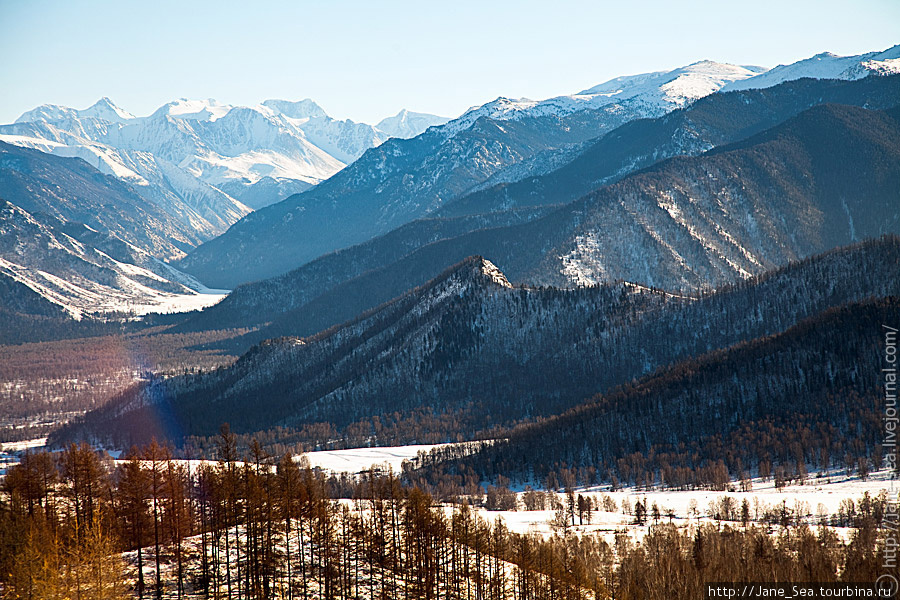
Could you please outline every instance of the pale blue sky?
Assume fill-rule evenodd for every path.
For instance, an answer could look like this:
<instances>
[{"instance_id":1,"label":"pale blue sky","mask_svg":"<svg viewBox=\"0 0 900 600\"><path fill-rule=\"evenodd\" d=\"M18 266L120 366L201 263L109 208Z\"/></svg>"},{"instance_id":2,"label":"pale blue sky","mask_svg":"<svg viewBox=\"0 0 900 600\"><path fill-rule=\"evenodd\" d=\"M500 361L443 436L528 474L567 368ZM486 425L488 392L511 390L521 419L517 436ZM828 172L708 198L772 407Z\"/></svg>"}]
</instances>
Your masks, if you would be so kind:
<instances>
[{"instance_id":1,"label":"pale blue sky","mask_svg":"<svg viewBox=\"0 0 900 600\"><path fill-rule=\"evenodd\" d=\"M689 2L625 0L614 2L553 0L514 2L463 1L445 2L334 1L306 2L74 1L0 0L0 123L10 122L34 105L53 103L85 108L104 95L136 115L146 115L166 101L180 97L213 98L225 103L252 104L268 98L312 98L334 117L374 122L403 108L451 116L498 96L541 98L575 92L619 75L673 68L703 59L768 66L791 62L826 50L839 54L854 54L900 44L900 3L896 0L817 1Z\"/></svg>"}]
</instances>

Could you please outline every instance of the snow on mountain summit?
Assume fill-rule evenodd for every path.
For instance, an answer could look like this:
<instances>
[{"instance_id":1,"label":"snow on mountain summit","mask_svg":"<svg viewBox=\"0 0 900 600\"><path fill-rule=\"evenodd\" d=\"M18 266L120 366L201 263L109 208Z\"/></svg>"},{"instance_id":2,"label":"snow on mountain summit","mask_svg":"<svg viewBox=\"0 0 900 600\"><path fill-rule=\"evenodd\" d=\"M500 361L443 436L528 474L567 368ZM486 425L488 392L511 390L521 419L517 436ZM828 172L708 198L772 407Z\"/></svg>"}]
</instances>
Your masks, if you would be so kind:
<instances>
[{"instance_id":1,"label":"snow on mountain summit","mask_svg":"<svg viewBox=\"0 0 900 600\"><path fill-rule=\"evenodd\" d=\"M232 106L222 104L213 99L203 100L191 100L186 98L182 98L175 101L170 102L162 106L154 112L152 116L157 116L168 115L180 119L206 121L213 121L225 115L231 110Z\"/></svg>"},{"instance_id":2,"label":"snow on mountain summit","mask_svg":"<svg viewBox=\"0 0 900 600\"><path fill-rule=\"evenodd\" d=\"M551 116L563 116L582 110L618 106L640 117L658 117L672 110L685 107L692 102L715 92L768 87L804 77L823 79L859 79L872 73L883 74L900 73L900 44L881 52L872 52L856 56L842 57L826 52L790 65L781 65L770 70L759 66L739 65L703 60L668 71L659 71L618 77L571 95L559 96L540 101L501 97L482 105L472 107L459 118L448 123L441 130L451 136L471 126L477 119L484 117L496 120L516 120L529 117Z\"/></svg>"},{"instance_id":3,"label":"snow on mountain summit","mask_svg":"<svg viewBox=\"0 0 900 600\"><path fill-rule=\"evenodd\" d=\"M763 73L751 78L732 82L725 86L721 91L767 88L788 81L802 78L851 80L865 77L872 73L889 74L900 72L900 44L884 51L848 56L839 56L829 52L823 52L802 60L786 65L779 65Z\"/></svg>"},{"instance_id":4,"label":"snow on mountain summit","mask_svg":"<svg viewBox=\"0 0 900 600\"><path fill-rule=\"evenodd\" d=\"M731 82L744 80L755 76L765 70L761 67L741 66L707 60L703 60L677 69L616 78L583 91L577 95L592 97L594 103L602 102L601 98L605 98L612 102L622 102L628 100L637 99L649 106L656 106L660 108L680 108L686 104L715 92Z\"/></svg>"},{"instance_id":5,"label":"snow on mountain summit","mask_svg":"<svg viewBox=\"0 0 900 600\"><path fill-rule=\"evenodd\" d=\"M451 135L468 127L479 118L485 117L497 120L515 120L528 117L551 116L564 116L581 110L602 108L607 106L618 105L625 107L640 117L657 117L717 91L729 83L753 77L763 71L763 67L741 66L704 60L669 71L662 71L618 77L575 94L554 97L543 101L536 101L525 98L515 99L501 97L484 105L472 107L459 118L445 125L443 131Z\"/></svg>"},{"instance_id":6,"label":"snow on mountain summit","mask_svg":"<svg viewBox=\"0 0 900 600\"><path fill-rule=\"evenodd\" d=\"M445 124L450 119L434 115L414 112L402 109L397 115L385 118L376 125L376 128L386 133L391 137L400 138L412 138L426 130L428 127Z\"/></svg>"},{"instance_id":7,"label":"snow on mountain summit","mask_svg":"<svg viewBox=\"0 0 900 600\"><path fill-rule=\"evenodd\" d=\"M48 104L26 112L13 124L0 126L0 136L8 142L66 156L79 156L103 171L126 179L140 186L155 188L152 195L178 198L194 208L219 213L224 219L204 233L215 236L248 211L244 196L256 208L278 201L295 191L320 183L390 137L414 137L430 126L447 121L441 117L405 111L381 122L388 132L364 123L333 119L310 98L297 101L271 99L254 106L227 105L212 99L201 100L182 98L166 103L146 117L134 116L104 97L86 110Z\"/></svg>"},{"instance_id":8,"label":"snow on mountain summit","mask_svg":"<svg viewBox=\"0 0 900 600\"><path fill-rule=\"evenodd\" d=\"M8 142L66 156L80 156L104 172L126 179L155 201L178 207L177 212L196 226L199 218L204 237L219 234L248 210L251 195L253 208L259 208L327 179L389 138L412 138L436 126L436 135L445 140L470 127L481 117L498 121L516 121L529 118L562 117L584 110L601 111L618 124L634 118L655 118L715 92L736 89L761 88L801 77L857 79L873 74L900 73L900 45L887 50L848 57L825 53L771 70L704 60L674 69L615 78L573 94L538 101L503 97L471 108L455 120L404 110L373 125L331 118L313 99L291 100L270 99L251 106L228 105L214 100L179 99L166 103L148 116L136 117L104 97L84 110L46 103L24 113L12 124L0 125L0 136Z\"/></svg>"},{"instance_id":9,"label":"snow on mountain summit","mask_svg":"<svg viewBox=\"0 0 900 600\"><path fill-rule=\"evenodd\" d=\"M90 107L84 110L78 112L79 116L84 117L92 117L112 122L121 123L135 118L135 116L114 104L108 97L103 97Z\"/></svg>"},{"instance_id":10,"label":"snow on mountain summit","mask_svg":"<svg viewBox=\"0 0 900 600\"><path fill-rule=\"evenodd\" d=\"M135 118L135 116L114 104L109 98L103 97L91 106L82 110L75 109L59 105L47 104L39 106L22 114L15 122L22 123L41 121L78 120L76 119L92 118L115 123L121 123Z\"/></svg>"},{"instance_id":11,"label":"snow on mountain summit","mask_svg":"<svg viewBox=\"0 0 900 600\"><path fill-rule=\"evenodd\" d=\"M268 100L256 106L235 106L216 101L182 98L166 103L148 116L137 117L115 105L109 98L103 98L90 107L82 110L48 103L26 112L12 124L0 126L0 135L7 142L65 156L80 156L102 171L136 183L147 196L168 205L185 204L191 208L175 210L206 236L217 235L250 210L244 203L244 195L257 208L283 199L286 195L323 181L363 154L369 148L379 145L390 136L370 125L332 119L313 100ZM417 136L416 127L413 123L407 133ZM197 222L198 211L208 223Z\"/></svg>"},{"instance_id":12,"label":"snow on mountain summit","mask_svg":"<svg viewBox=\"0 0 900 600\"><path fill-rule=\"evenodd\" d=\"M716 92L730 82L743 80L755 76L766 69L759 67L746 67L720 63L705 60L675 71L676 76L660 87L664 94L665 101L669 102L681 107L690 102Z\"/></svg>"},{"instance_id":13,"label":"snow on mountain summit","mask_svg":"<svg viewBox=\"0 0 900 600\"><path fill-rule=\"evenodd\" d=\"M299 101L291 101L274 99L266 100L261 104L271 109L276 112L293 119L329 118L326 112L316 103L312 100L307 98Z\"/></svg>"}]
</instances>

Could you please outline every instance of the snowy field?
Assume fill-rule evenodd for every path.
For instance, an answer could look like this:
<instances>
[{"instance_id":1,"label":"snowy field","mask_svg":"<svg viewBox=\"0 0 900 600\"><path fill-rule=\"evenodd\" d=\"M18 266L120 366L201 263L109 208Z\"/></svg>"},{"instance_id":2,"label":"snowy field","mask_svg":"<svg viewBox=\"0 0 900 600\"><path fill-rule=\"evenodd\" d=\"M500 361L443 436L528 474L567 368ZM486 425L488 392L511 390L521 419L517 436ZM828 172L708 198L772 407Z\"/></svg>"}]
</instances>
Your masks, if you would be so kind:
<instances>
[{"instance_id":1,"label":"snowy field","mask_svg":"<svg viewBox=\"0 0 900 600\"><path fill-rule=\"evenodd\" d=\"M136 314L141 315L152 312L161 313L166 313L188 312L202 309L216 304L229 294L229 290L205 288L195 293L185 294L174 294L160 293L144 304L132 304L127 307Z\"/></svg>"},{"instance_id":2,"label":"snowy field","mask_svg":"<svg viewBox=\"0 0 900 600\"><path fill-rule=\"evenodd\" d=\"M730 497L738 515L744 499L748 502L751 520L760 520L766 512L785 508L811 525L817 524L821 519L838 513L842 503L851 500L857 504L865 493L875 498L884 491L890 498L900 499L900 480L893 479L888 469L872 473L864 480L857 475L847 476L846 471L834 471L823 477L810 476L802 483L793 483L781 489L775 487L773 478L752 480L752 489L745 491L676 490L624 488L612 492L608 485L577 488L574 493L591 499L598 509L591 512L590 523L580 523L571 529L576 533L597 533L613 535L617 531L626 530L639 537L652 522L652 506L658 506L661 521L684 525L713 520L714 507L725 497ZM309 452L294 458L334 474L358 474L374 466L400 473L404 461L414 459L419 453L450 444L424 444L389 447L372 447ZM565 506L567 499L565 493L545 492L544 499L547 504L544 510L524 510L524 493L521 487L516 487L517 510L491 511L484 508L475 509L490 522L500 517L512 531L552 535L559 527L553 523L558 519L557 506ZM0 444L0 467L6 468L18 461L19 455L26 450L40 450L44 445L46 437L33 440ZM635 526L634 507L639 502L646 507L647 523L643 528ZM178 461L195 471L205 460ZM731 489L740 490L740 482L734 482Z\"/></svg>"},{"instance_id":3,"label":"snowy field","mask_svg":"<svg viewBox=\"0 0 900 600\"><path fill-rule=\"evenodd\" d=\"M27 450L38 451L43 448L46 443L46 437L14 442L0 442L0 475L5 474L6 470L19 462L21 454Z\"/></svg>"},{"instance_id":4,"label":"snowy field","mask_svg":"<svg viewBox=\"0 0 900 600\"><path fill-rule=\"evenodd\" d=\"M452 444L423 444L387 447L370 447L310 452L294 456L295 461L308 461L310 467L319 468L331 474L359 474L374 467L386 472L389 468L398 475L402 470L402 462L416 458L421 451L426 453L435 448L446 446ZM18 463L21 455L26 450L41 451L46 443L46 437L18 442L0 443L0 474L14 464ZM218 462L195 459L190 460L176 459L176 462L194 472L204 463L216 464ZM122 451L108 451L109 455L118 463L125 462Z\"/></svg>"},{"instance_id":5,"label":"snowy field","mask_svg":"<svg viewBox=\"0 0 900 600\"><path fill-rule=\"evenodd\" d=\"M811 477L802 484L788 485L780 490L776 488L772 477L767 481L757 478L752 480L752 489L746 492L695 490L680 491L668 490L640 490L628 487L614 492L607 486L576 489L574 494L592 498L594 504L602 507L604 495L615 504L615 510L598 510L591 513L590 523L580 524L576 513L576 526L570 530L578 534L602 533L611 541L617 531L626 531L640 539L653 523L652 506L656 504L660 512L660 522L670 522L682 526L714 521L712 505L716 505L726 496L732 499L738 515L743 501L748 500L750 521L761 519L765 512L779 510L782 506L794 514L800 514L806 523L815 526L823 516L829 517L837 513L842 502L850 500L857 504L866 492L873 498L884 492L890 497L900 501L900 480L892 479L888 469L872 473L865 481L856 476L833 473L828 477ZM492 521L501 518L509 529L516 532L549 535L560 530L553 525L558 513L553 509L529 511L523 510L523 493L517 493L518 511L491 511L481 508L477 509L483 518ZM639 502L646 506L646 522L643 527L635 526L633 508ZM567 499L564 493L555 493L556 500L565 507ZM734 486L739 490L739 482L734 482Z\"/></svg>"},{"instance_id":6,"label":"snowy field","mask_svg":"<svg viewBox=\"0 0 900 600\"><path fill-rule=\"evenodd\" d=\"M7 453L16 453L31 449L40 449L45 446L47 438L45 437L15 442L4 442L0 443L0 452Z\"/></svg>"},{"instance_id":7,"label":"snowy field","mask_svg":"<svg viewBox=\"0 0 900 600\"><path fill-rule=\"evenodd\" d=\"M419 452L428 452L433 448L445 446L450 444L438 444L434 445L414 445L387 447L372 447L309 452L300 456L307 458L311 467L317 467L333 473L346 473L355 474L365 471L374 466L392 469L396 473L401 472L403 461L415 458Z\"/></svg>"},{"instance_id":8,"label":"snowy field","mask_svg":"<svg viewBox=\"0 0 900 600\"><path fill-rule=\"evenodd\" d=\"M896 499L900 493L900 481L892 480L889 470L873 472L865 481L856 475L849 476L843 471L834 471L823 477L810 476L802 484L793 483L781 489L775 487L774 479L755 478L749 491L676 490L623 488L612 492L608 485L577 488L574 494L589 497L600 510L592 511L590 522L577 525L569 530L577 534L599 533L611 541L617 531L626 531L631 535L641 539L653 522L651 509L655 503L661 514L660 522L672 522L681 527L714 520L714 506L721 503L723 497L730 497L738 515L744 499L748 502L751 521L761 520L767 511L776 511L783 507L793 514L800 514L804 521L814 526L823 518L838 513L841 503L850 500L857 504L866 492L874 498L883 492ZM394 447L378 447L312 452L303 455L313 467L318 467L330 472L355 474L366 470L372 465L392 468L395 473L401 470L403 461L415 458L419 452L427 452L438 445L411 445ZM548 536L560 530L554 523L558 512L549 505L551 494L545 495L548 502L546 510L524 510L522 487L516 487L518 510L490 511L484 508L476 509L482 517L490 521L501 518L510 530L520 533L533 533ZM635 526L633 511L638 502L646 506L647 522L643 527ZM565 505L567 500L564 493L552 493L559 505ZM602 510L604 496L613 502L615 510ZM740 490L740 482L733 482L732 489ZM453 508L447 505L448 514Z\"/></svg>"}]
</instances>

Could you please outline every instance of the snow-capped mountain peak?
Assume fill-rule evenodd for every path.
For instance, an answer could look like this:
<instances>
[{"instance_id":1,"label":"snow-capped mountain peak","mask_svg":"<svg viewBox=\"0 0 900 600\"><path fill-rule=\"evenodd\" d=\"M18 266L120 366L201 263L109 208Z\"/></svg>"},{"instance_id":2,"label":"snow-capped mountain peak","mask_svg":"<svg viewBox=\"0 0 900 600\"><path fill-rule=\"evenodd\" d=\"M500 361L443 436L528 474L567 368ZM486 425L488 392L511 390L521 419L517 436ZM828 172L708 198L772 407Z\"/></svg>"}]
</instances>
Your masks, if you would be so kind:
<instances>
[{"instance_id":1,"label":"snow-capped mountain peak","mask_svg":"<svg viewBox=\"0 0 900 600\"><path fill-rule=\"evenodd\" d=\"M802 78L851 80L865 77L872 73L881 74L900 73L900 44L884 51L848 56L840 56L826 51L790 64L777 66L752 78L734 81L723 87L721 91L728 91L750 89L761 89L774 86L784 82Z\"/></svg>"},{"instance_id":2,"label":"snow-capped mountain peak","mask_svg":"<svg viewBox=\"0 0 900 600\"><path fill-rule=\"evenodd\" d=\"M70 118L77 117L77 111L71 108L54 104L44 104L23 113L20 117L16 119L15 123L27 123L41 121L46 122Z\"/></svg>"},{"instance_id":3,"label":"snow-capped mountain peak","mask_svg":"<svg viewBox=\"0 0 900 600\"><path fill-rule=\"evenodd\" d=\"M108 97L103 97L90 107L84 110L78 111L79 117L91 117L116 123L124 122L135 118L135 116L114 104Z\"/></svg>"},{"instance_id":4,"label":"snow-capped mountain peak","mask_svg":"<svg viewBox=\"0 0 900 600\"><path fill-rule=\"evenodd\" d=\"M25 123L42 121L47 122L92 118L113 123L121 123L134 119L135 116L114 104L108 97L103 97L88 108L80 110L53 104L45 104L23 113L15 122L20 123Z\"/></svg>"},{"instance_id":5,"label":"snow-capped mountain peak","mask_svg":"<svg viewBox=\"0 0 900 600\"><path fill-rule=\"evenodd\" d=\"M413 112L406 109L402 109L395 116L386 118L379 122L375 127L392 137L401 138L409 138L414 137L432 126L442 125L450 120L446 118L429 114Z\"/></svg>"},{"instance_id":6,"label":"snow-capped mountain peak","mask_svg":"<svg viewBox=\"0 0 900 600\"><path fill-rule=\"evenodd\" d=\"M307 98L299 101L292 101L275 99L265 100L262 105L278 113L293 119L328 118L327 113L316 103L312 100Z\"/></svg>"},{"instance_id":7,"label":"snow-capped mountain peak","mask_svg":"<svg viewBox=\"0 0 900 600\"><path fill-rule=\"evenodd\" d=\"M445 122L443 118L406 112L384 126L394 125L388 133L367 124L333 119L312 100L289 101L272 99L253 106L236 106L209 99L204 100L181 98L164 104L148 116L136 117L104 97L88 108L81 110L49 103L24 113L14 124L0 125L0 137L7 142L64 156L79 156L103 172L128 180L155 202L177 207L172 209L206 237L219 234L251 209L274 203L321 182L390 137L414 137L431 125Z\"/></svg>"},{"instance_id":8,"label":"snow-capped mountain peak","mask_svg":"<svg viewBox=\"0 0 900 600\"><path fill-rule=\"evenodd\" d=\"M185 98L177 99L162 106L154 112L151 118L166 115L179 119L203 121L213 121L224 116L232 109L231 105L222 104L213 99L203 100L192 100Z\"/></svg>"},{"instance_id":9,"label":"snow-capped mountain peak","mask_svg":"<svg viewBox=\"0 0 900 600\"><path fill-rule=\"evenodd\" d=\"M753 77L766 69L760 67L747 67L715 62L708 60L703 60L672 72L673 77L659 88L664 93L663 100L679 107L717 91L732 81L740 81Z\"/></svg>"}]
</instances>

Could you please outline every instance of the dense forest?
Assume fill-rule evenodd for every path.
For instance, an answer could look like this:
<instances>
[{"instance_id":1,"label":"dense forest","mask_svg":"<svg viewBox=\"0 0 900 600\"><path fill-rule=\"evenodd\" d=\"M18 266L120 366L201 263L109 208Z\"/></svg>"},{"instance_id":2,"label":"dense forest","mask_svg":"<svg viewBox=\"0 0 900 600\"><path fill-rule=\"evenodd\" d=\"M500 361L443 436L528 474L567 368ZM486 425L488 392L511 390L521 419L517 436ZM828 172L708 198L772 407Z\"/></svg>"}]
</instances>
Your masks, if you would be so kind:
<instances>
[{"instance_id":1,"label":"dense forest","mask_svg":"<svg viewBox=\"0 0 900 600\"><path fill-rule=\"evenodd\" d=\"M685 528L659 521L659 514L639 543L623 532L612 545L600 537L571 535L564 531L548 539L510 532L500 519L490 524L465 503L443 507L418 488L406 486L394 474L365 473L354 479L331 480L286 456L276 461L255 444L241 461L231 432L224 427L218 439L218 461L191 468L172 460L170 450L153 443L115 464L86 446L71 446L58 454L29 454L6 475L0 497L0 585L5 598L84 599L161 598L433 599L550 600L617 598L697 599L707 582L873 581L884 558L884 498L863 497L848 519L853 528L846 540L825 525L814 531L786 514L775 528L750 523L745 510L739 521L724 513L718 523Z\"/></svg>"},{"instance_id":2,"label":"dense forest","mask_svg":"<svg viewBox=\"0 0 900 600\"><path fill-rule=\"evenodd\" d=\"M558 486L562 480L584 485L613 481L628 485L723 489L733 481L759 475L785 481L806 479L810 467L821 473L840 467L865 477L871 470L883 468L883 440L884 390L876 383L882 364L882 325L894 321L900 312L900 298L891 298L841 306L804 321L786 332L692 358L632 383L625 384L567 412L514 429L502 440L483 446L479 452L456 458L443 448L420 460L414 478L420 485L436 487L502 478Z\"/></svg>"}]
</instances>

